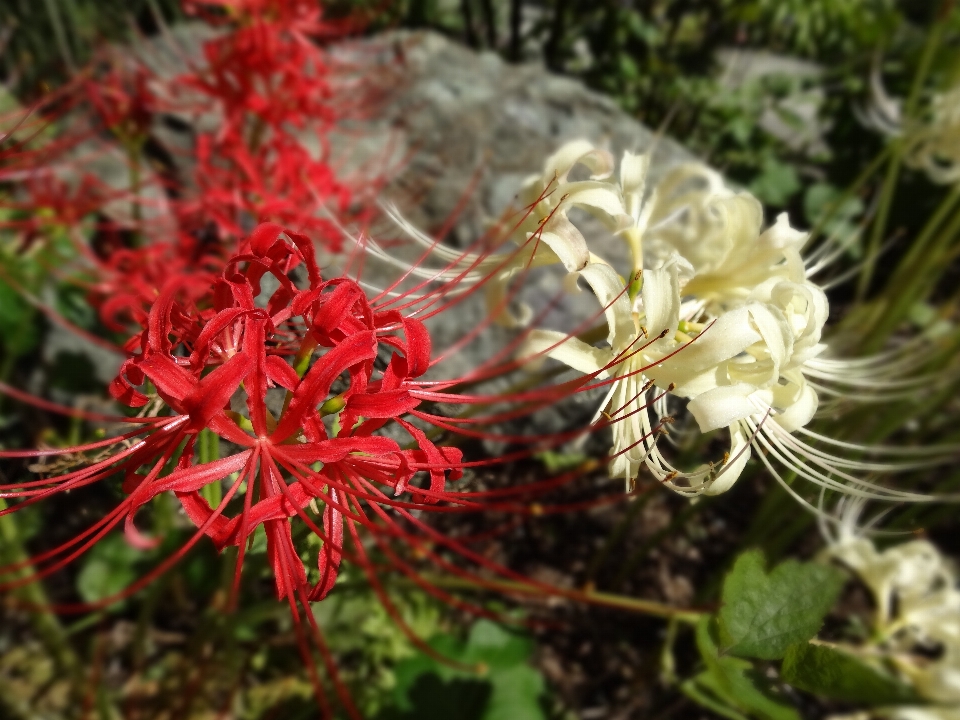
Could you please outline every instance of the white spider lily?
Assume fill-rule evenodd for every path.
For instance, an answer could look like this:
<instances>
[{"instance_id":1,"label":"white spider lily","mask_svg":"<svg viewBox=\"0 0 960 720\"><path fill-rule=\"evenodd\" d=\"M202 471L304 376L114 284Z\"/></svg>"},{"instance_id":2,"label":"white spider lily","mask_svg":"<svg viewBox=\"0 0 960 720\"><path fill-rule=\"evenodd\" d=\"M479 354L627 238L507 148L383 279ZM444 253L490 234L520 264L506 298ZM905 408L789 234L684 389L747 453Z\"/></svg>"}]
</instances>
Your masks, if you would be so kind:
<instances>
[{"instance_id":1,"label":"white spider lily","mask_svg":"<svg viewBox=\"0 0 960 720\"><path fill-rule=\"evenodd\" d=\"M903 143L904 161L908 166L924 171L932 182L940 184L952 184L960 182L960 84L931 96L922 118L904 118L902 112L902 102L889 96L884 89L879 73L876 69L871 75L871 101L865 110L858 112L858 118L865 125L888 137L900 137Z\"/></svg>"},{"instance_id":2,"label":"white spider lily","mask_svg":"<svg viewBox=\"0 0 960 720\"><path fill-rule=\"evenodd\" d=\"M826 527L822 528L829 541L828 556L841 562L855 572L874 597L875 607L871 636L866 645L848 648L866 659L883 659L931 705L879 709L874 716L893 720L946 720L954 717L960 702L960 591L957 574L951 562L944 558L934 545L924 540L913 540L879 552L855 525L863 504L859 500L843 505L837 532L829 532ZM938 654L930 658L931 650Z\"/></svg>"},{"instance_id":3,"label":"white spider lily","mask_svg":"<svg viewBox=\"0 0 960 720\"><path fill-rule=\"evenodd\" d=\"M714 172L690 165L677 169L645 198L646 158L625 153L619 175L623 205L633 224L620 232L634 254L634 267L642 266L642 281L627 284L601 258L591 255L592 263L579 272L600 302L609 326L608 348L597 348L557 331L533 330L526 341L523 355L551 357L581 372L613 381L601 408L613 423L612 474L626 478L628 487L644 465L662 482L683 494L720 493L732 486L751 454L750 446L761 450L760 459L792 494L797 494L780 475L777 465L825 488L871 499L925 501L927 496L885 488L870 481L873 473L900 471L941 462L943 452L926 455L833 442L804 429L819 408L818 389L866 383L875 371L890 372L898 362L857 361L846 367L841 361L819 358L826 348L820 337L829 312L826 296L809 278L801 253L807 235L791 228L784 214L769 229L762 229L762 208L752 196L727 190ZM702 433L726 427L732 443L722 462L681 473L665 459L656 445L667 409L666 393L683 399ZM839 448L863 455L880 455L880 461L848 460L834 452ZM916 390L916 383L888 379L883 389ZM567 156L582 155L587 147L580 142Z\"/></svg>"},{"instance_id":4,"label":"white spider lily","mask_svg":"<svg viewBox=\"0 0 960 720\"><path fill-rule=\"evenodd\" d=\"M705 332L694 341L678 334L680 304L677 261L663 268L646 272L642 292L647 326L642 328L628 300L626 286L611 267L602 263L592 263L580 273L601 303L608 321L608 348L597 348L564 333L535 329L528 334L522 353L527 358L548 357L561 361L569 367L602 380L613 379L595 420L605 411L612 423L613 443L610 475L624 478L629 491L643 464L662 482L684 494L715 494L726 490L736 480L750 456L749 439L733 421L739 418L743 408L733 409L722 391L711 396L709 392L721 389L716 380L707 391L708 376L762 338L758 333L743 326L737 319L722 318L719 332ZM712 464L685 473L669 464L656 445L663 425L650 417L652 397L665 391L687 398L689 392L697 393L695 416L710 429L730 425L731 448L718 468Z\"/></svg>"},{"instance_id":5,"label":"white spider lily","mask_svg":"<svg viewBox=\"0 0 960 720\"><path fill-rule=\"evenodd\" d=\"M909 165L924 170L932 181L941 184L952 184L960 181L960 84L945 92L934 95L931 100L928 120L914 129L908 129L909 141L906 160Z\"/></svg>"},{"instance_id":6,"label":"white spider lily","mask_svg":"<svg viewBox=\"0 0 960 720\"><path fill-rule=\"evenodd\" d=\"M520 354L525 361L549 357L610 387L594 421L606 415L613 432L610 472L631 488L642 467L677 492L689 495L721 493L736 481L755 448L759 459L790 494L809 505L781 475L780 468L828 489L867 499L927 502L928 496L886 488L874 482L875 475L940 464L957 449L868 447L834 440L805 429L820 407L820 392L830 399L868 397L883 399L911 395L926 379L903 380L903 370L916 367L918 354L906 350L848 362L827 356L822 334L829 310L825 293L809 278L837 255L833 248L815 255L810 269L800 254L808 236L792 228L784 214L764 230L762 206L752 196L727 189L717 173L692 163L672 169L655 189L647 189L648 158L625 152L615 178L613 157L582 140L566 145L547 160L543 173L529 180L522 195L528 211L516 229L517 251L483 256L449 250L397 218L404 230L430 255L447 263L441 270L408 266L379 250L379 255L421 279L450 281L458 294L485 282L489 306L503 324L517 326L530 322L529 310L516 317L505 312L509 282L533 266L564 265L567 291L578 292L581 277L599 302L609 328L606 347L594 347L565 332L540 329L528 330ZM702 433L726 428L731 444L721 460L687 472L674 468L657 446L676 400L681 399ZM591 249L566 214L574 206L594 214L626 242L633 256L627 280ZM571 180L571 170L581 164L591 173L589 180Z\"/></svg>"}]
</instances>

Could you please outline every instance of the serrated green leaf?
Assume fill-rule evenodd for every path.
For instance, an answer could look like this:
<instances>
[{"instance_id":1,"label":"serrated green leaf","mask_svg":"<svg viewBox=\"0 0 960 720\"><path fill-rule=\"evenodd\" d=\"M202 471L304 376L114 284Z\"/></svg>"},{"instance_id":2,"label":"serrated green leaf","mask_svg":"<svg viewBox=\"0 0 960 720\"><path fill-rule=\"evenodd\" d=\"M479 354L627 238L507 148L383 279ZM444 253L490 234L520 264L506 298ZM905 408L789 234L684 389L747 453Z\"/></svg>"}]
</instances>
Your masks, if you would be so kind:
<instances>
[{"instance_id":1,"label":"serrated green leaf","mask_svg":"<svg viewBox=\"0 0 960 720\"><path fill-rule=\"evenodd\" d=\"M726 712L719 712L728 717L733 718L745 714L759 720L801 720L798 713L784 697L778 695L769 680L756 670L749 661L720 653L715 632L714 617L704 615L698 623L696 634L697 646L708 669L695 677L691 690L702 697L711 699L713 704L726 708ZM718 713L718 708L708 704L711 710ZM695 696L689 693L691 698L699 702Z\"/></svg>"},{"instance_id":2,"label":"serrated green leaf","mask_svg":"<svg viewBox=\"0 0 960 720\"><path fill-rule=\"evenodd\" d=\"M850 654L830 647L808 643L799 643L790 647L785 654L781 674L784 681L797 688L826 698L869 706L881 706L922 702L913 690L894 677Z\"/></svg>"},{"instance_id":3,"label":"serrated green leaf","mask_svg":"<svg viewBox=\"0 0 960 720\"><path fill-rule=\"evenodd\" d=\"M780 659L790 645L808 640L815 635L842 587L845 577L841 571L826 565L788 560L767 573L761 551L750 551L741 555L725 579L722 594L723 606L718 615L718 634L723 652L763 659Z\"/></svg>"}]
</instances>

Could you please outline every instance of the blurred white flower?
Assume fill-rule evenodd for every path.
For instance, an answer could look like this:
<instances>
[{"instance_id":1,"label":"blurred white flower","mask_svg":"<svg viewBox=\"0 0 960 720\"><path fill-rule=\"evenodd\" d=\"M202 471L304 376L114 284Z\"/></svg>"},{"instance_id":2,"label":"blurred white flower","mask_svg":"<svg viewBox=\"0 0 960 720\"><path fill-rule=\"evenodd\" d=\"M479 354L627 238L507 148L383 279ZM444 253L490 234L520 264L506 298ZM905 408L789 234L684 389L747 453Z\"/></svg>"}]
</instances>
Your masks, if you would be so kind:
<instances>
[{"instance_id":1,"label":"blurred white flower","mask_svg":"<svg viewBox=\"0 0 960 720\"><path fill-rule=\"evenodd\" d=\"M932 94L919 118L903 117L901 100L890 97L883 86L878 69L873 71L870 82L871 96L869 104L857 113L859 120L866 126L888 137L898 137L903 144L904 162L910 167L924 171L931 181L940 184L952 184L960 181L960 84L941 92Z\"/></svg>"},{"instance_id":2,"label":"blurred white flower","mask_svg":"<svg viewBox=\"0 0 960 720\"><path fill-rule=\"evenodd\" d=\"M871 593L876 607L870 637L864 645L848 648L862 658L881 660L914 689L918 695L931 704L927 706L886 708L875 711L873 716L898 720L946 720L955 718L960 710L960 587L954 565L926 540L914 540L879 551L855 526L863 503L849 501L842 509L839 530L825 533L830 540L827 554L853 570Z\"/></svg>"}]
</instances>

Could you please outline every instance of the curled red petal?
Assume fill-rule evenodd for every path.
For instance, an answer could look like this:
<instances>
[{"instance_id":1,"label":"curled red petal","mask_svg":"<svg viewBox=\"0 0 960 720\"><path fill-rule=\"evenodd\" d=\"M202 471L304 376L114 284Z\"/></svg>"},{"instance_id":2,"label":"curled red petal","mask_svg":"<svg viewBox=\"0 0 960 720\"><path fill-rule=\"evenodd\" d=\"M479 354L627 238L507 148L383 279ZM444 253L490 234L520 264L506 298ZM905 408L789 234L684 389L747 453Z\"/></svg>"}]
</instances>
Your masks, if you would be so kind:
<instances>
[{"instance_id":1,"label":"curled red petal","mask_svg":"<svg viewBox=\"0 0 960 720\"><path fill-rule=\"evenodd\" d=\"M343 518L341 512L328 501L323 514L323 529L326 536L318 556L318 566L320 573L320 579L310 592L309 597L310 601L319 601L326 597L335 585L343 553ZM332 486L329 490L331 503L340 503L337 492Z\"/></svg>"},{"instance_id":2,"label":"curled red petal","mask_svg":"<svg viewBox=\"0 0 960 720\"><path fill-rule=\"evenodd\" d=\"M404 414L417 407L421 401L416 398L412 397L406 389L399 389L372 393L354 394L349 397L347 408L352 415L373 418L393 418Z\"/></svg>"},{"instance_id":3,"label":"curled red petal","mask_svg":"<svg viewBox=\"0 0 960 720\"><path fill-rule=\"evenodd\" d=\"M364 437L334 438L317 442L294 445L283 445L275 446L272 450L273 454L283 458L293 463L308 464L315 462L331 463L340 461L352 453L360 452L375 456L391 453L399 452L399 445L392 439L380 436Z\"/></svg>"},{"instance_id":4,"label":"curled red petal","mask_svg":"<svg viewBox=\"0 0 960 720\"><path fill-rule=\"evenodd\" d=\"M175 362L171 357L161 354L154 354L140 360L138 366L145 376L149 378L165 401L177 410L182 411L182 401L192 393L198 384L195 377Z\"/></svg>"},{"instance_id":5,"label":"curled red petal","mask_svg":"<svg viewBox=\"0 0 960 720\"><path fill-rule=\"evenodd\" d=\"M315 362L298 386L288 407L271 437L274 443L280 443L292 434L299 428L306 414L315 409L318 404L325 399L334 380L346 369L365 360L371 360L376 356L377 346L375 334L371 331L356 334L346 339Z\"/></svg>"},{"instance_id":6,"label":"curled red petal","mask_svg":"<svg viewBox=\"0 0 960 720\"><path fill-rule=\"evenodd\" d=\"M260 223L251 234L249 239L251 251L254 255L265 257L268 253L283 231L282 227L274 223Z\"/></svg>"},{"instance_id":7,"label":"curled red petal","mask_svg":"<svg viewBox=\"0 0 960 720\"><path fill-rule=\"evenodd\" d=\"M203 378L189 396L183 402L184 411L189 414L191 427L198 430L207 427L212 417L221 411L244 380L254 368L255 361L247 354L238 354Z\"/></svg>"},{"instance_id":8,"label":"curled red petal","mask_svg":"<svg viewBox=\"0 0 960 720\"><path fill-rule=\"evenodd\" d=\"M133 359L128 359L123 363L117 376L110 384L108 389L111 396L128 406L134 408L144 406L149 402L149 398L137 390L131 383L143 383L143 373L134 363Z\"/></svg>"},{"instance_id":9,"label":"curled red petal","mask_svg":"<svg viewBox=\"0 0 960 720\"><path fill-rule=\"evenodd\" d=\"M276 355L271 355L266 357L265 369L267 377L275 384L288 390L295 389L300 379L293 367L281 357Z\"/></svg>"}]
</instances>

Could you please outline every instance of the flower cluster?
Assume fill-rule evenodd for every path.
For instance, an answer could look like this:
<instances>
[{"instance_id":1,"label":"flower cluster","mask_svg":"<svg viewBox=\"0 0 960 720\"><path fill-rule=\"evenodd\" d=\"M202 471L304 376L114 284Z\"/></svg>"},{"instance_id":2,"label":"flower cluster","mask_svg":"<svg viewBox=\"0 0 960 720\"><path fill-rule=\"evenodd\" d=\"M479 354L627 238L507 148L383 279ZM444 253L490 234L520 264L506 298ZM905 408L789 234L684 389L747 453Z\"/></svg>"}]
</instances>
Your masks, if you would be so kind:
<instances>
[{"instance_id":1,"label":"flower cluster","mask_svg":"<svg viewBox=\"0 0 960 720\"><path fill-rule=\"evenodd\" d=\"M79 470L2 489L2 496L30 503L122 474L126 497L111 515L45 559L65 555L37 573L50 573L123 521L128 539L139 547L152 543L133 522L138 511L159 493L174 492L200 534L208 535L218 547L239 546L238 577L245 544L259 526L264 527L279 598L320 600L332 588L343 553L344 515L354 537L357 524L367 523L360 501L384 502L410 491L417 502L433 503L442 496L446 480L462 475L460 450L435 446L421 428L401 418L421 403L412 393L430 363L431 342L421 323L394 310L376 310L356 283L346 278L322 280L309 238L269 224L259 226L203 296L189 289L182 277L170 277L152 307L111 390L127 406L151 410L138 429L121 437L128 442L109 456ZM298 517L323 541L317 578L312 584L293 542L290 518ZM206 430L235 450L221 459L199 458L198 437ZM395 421L412 439L410 448L377 433L389 421ZM119 445L115 437L80 450ZM413 482L419 472L430 480L423 488ZM305 269L303 289L291 278Z\"/></svg>"},{"instance_id":2,"label":"flower cluster","mask_svg":"<svg viewBox=\"0 0 960 720\"><path fill-rule=\"evenodd\" d=\"M835 249L821 250L806 263L801 254L807 236L791 227L785 214L764 230L762 206L750 194L729 189L717 173L695 163L675 167L650 191L645 187L649 157L625 152L616 176L613 156L585 141L574 141L548 159L542 174L531 178L522 194L529 210L514 237L522 249L507 256L492 256L473 263L496 268L488 285L492 308L503 308L507 290L517 275L536 265L562 264L567 273L566 288L577 293L582 280L597 299L607 324L606 345L597 347L566 331L531 329L526 334L521 356L528 360L552 358L610 387L595 419L605 416L614 429L610 471L631 486L644 466L662 483L683 494L718 494L732 487L756 447L764 464L779 478L771 459L822 487L879 499L921 500L922 496L876 486L863 473L903 469L916 464L906 457L882 463L856 462L832 455L795 436L799 432L818 444L832 442L805 429L818 409L820 391L832 395L838 387L871 385L881 393L896 385L885 373L897 359L861 360L848 364L830 357L821 336L828 314L827 296L811 279ZM670 406L684 405L702 433L725 428L731 443L722 460L685 472L671 465L657 444L672 419ZM625 276L588 244L567 215L574 207L589 212L626 243L632 262ZM515 326L531 320L530 311L504 315L503 322ZM587 180L570 179L578 164L591 174ZM847 444L849 451L869 453L871 449ZM937 461L931 454L919 463Z\"/></svg>"},{"instance_id":3,"label":"flower cluster","mask_svg":"<svg viewBox=\"0 0 960 720\"><path fill-rule=\"evenodd\" d=\"M902 101L889 96L883 86L879 73L875 71L871 77L871 102L858 114L862 123L888 137L902 138L905 163L909 166L923 171L932 182L951 186L960 180L960 85L955 85L931 96L922 116L918 118L903 118Z\"/></svg>"},{"instance_id":4,"label":"flower cluster","mask_svg":"<svg viewBox=\"0 0 960 720\"><path fill-rule=\"evenodd\" d=\"M325 158L325 134L336 117L324 52L315 40L343 34L345 27L324 22L317 3L268 1L204 3L227 8L235 27L229 32L204 43L205 66L175 80L168 94L182 103L181 111L203 114L213 103L219 115L216 132L201 133L197 138L196 195L182 205L183 221L213 223L222 237L241 237L249 220L278 222L324 238L332 250L339 245L340 235L319 213L330 202L335 209L345 207L350 194L335 177ZM315 158L304 144L306 136L321 149Z\"/></svg>"},{"instance_id":5,"label":"flower cluster","mask_svg":"<svg viewBox=\"0 0 960 720\"><path fill-rule=\"evenodd\" d=\"M274 221L310 235L332 251L338 250L342 235L329 218L345 211L352 193L327 164L326 134L338 115L324 49L318 42L350 30L346 23L325 23L317 3L266 1L254 3L185 3L186 7L219 26L203 44L203 62L180 58L182 51L166 30L156 42L165 43L160 50L144 51L143 59L108 52L74 82L38 106L39 118L21 132L30 140L20 152L4 155L0 179L17 182L9 206L17 214L6 224L23 232L26 244L50 227L66 227L87 267L77 282L88 289L91 304L102 311L104 323L117 330L117 308L127 305L126 313L143 317L157 296L160 276L172 273L200 275L194 284L202 288L223 265L226 256L257 222ZM195 161L181 163L166 153L157 130L165 117L187 122ZM58 124L56 131L36 132L46 113L63 115L68 107L70 122ZM95 238L87 245L80 228L94 227ZM185 62L163 62L165 52ZM100 160L106 180L97 178Z\"/></svg>"},{"instance_id":6,"label":"flower cluster","mask_svg":"<svg viewBox=\"0 0 960 720\"><path fill-rule=\"evenodd\" d=\"M960 700L960 579L950 561L931 543L925 540L914 540L878 551L872 541L856 531L850 522L860 510L854 502L844 512L844 521L828 546L827 556L849 567L872 594L875 609L869 637L865 644L855 646L844 644L839 646L869 662L889 668L910 686L925 705L906 705L879 709L857 716L862 718L875 717L890 720L950 720L955 717Z\"/></svg>"}]
</instances>

